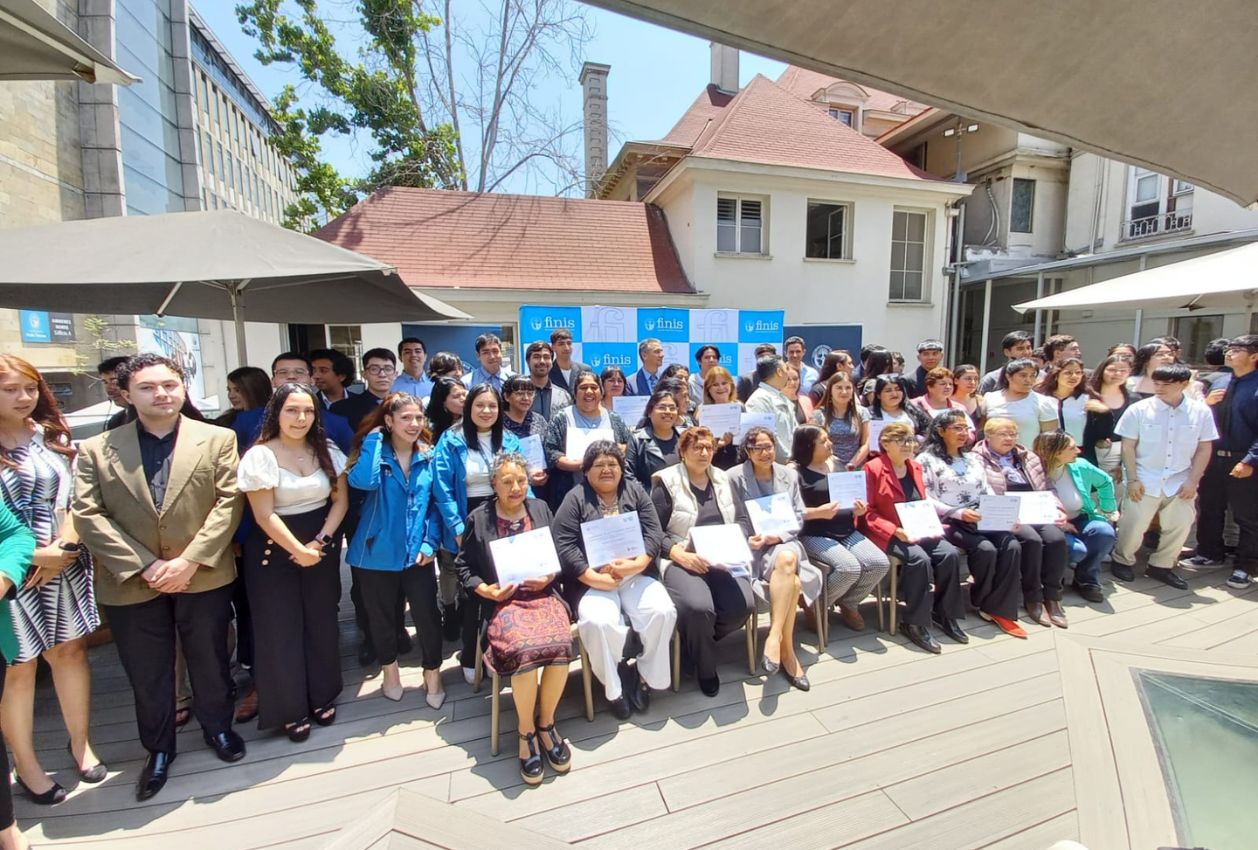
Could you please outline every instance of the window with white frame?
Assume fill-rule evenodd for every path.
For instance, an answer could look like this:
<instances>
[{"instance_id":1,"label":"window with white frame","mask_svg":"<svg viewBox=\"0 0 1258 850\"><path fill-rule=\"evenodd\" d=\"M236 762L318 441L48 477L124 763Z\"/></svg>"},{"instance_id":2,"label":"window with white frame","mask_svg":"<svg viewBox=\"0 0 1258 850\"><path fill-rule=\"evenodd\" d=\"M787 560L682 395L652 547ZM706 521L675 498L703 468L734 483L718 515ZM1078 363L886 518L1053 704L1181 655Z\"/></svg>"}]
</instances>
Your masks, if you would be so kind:
<instances>
[{"instance_id":1,"label":"window with white frame","mask_svg":"<svg viewBox=\"0 0 1258 850\"><path fill-rule=\"evenodd\" d=\"M764 229L765 204L763 199L724 195L717 198L717 253L765 254Z\"/></svg>"},{"instance_id":2,"label":"window with white frame","mask_svg":"<svg viewBox=\"0 0 1258 850\"><path fill-rule=\"evenodd\" d=\"M1010 231L1017 233L1031 233L1033 226L1033 215L1036 181L1032 179L1014 178L1012 182L1012 196L1010 218Z\"/></svg>"},{"instance_id":3,"label":"window with white frame","mask_svg":"<svg viewBox=\"0 0 1258 850\"><path fill-rule=\"evenodd\" d=\"M1192 225L1192 215L1194 186L1190 182L1168 177L1146 169L1133 166L1130 172L1128 207L1128 219L1124 225L1124 238L1133 239L1189 229Z\"/></svg>"},{"instance_id":4,"label":"window with white frame","mask_svg":"<svg viewBox=\"0 0 1258 850\"><path fill-rule=\"evenodd\" d=\"M929 212L896 209L893 213L893 228L892 232L889 300L894 301L924 301L926 296L926 249Z\"/></svg>"},{"instance_id":5,"label":"window with white frame","mask_svg":"<svg viewBox=\"0 0 1258 850\"><path fill-rule=\"evenodd\" d=\"M842 123L850 127L854 126L855 114L854 110L836 106L831 106L828 111L830 116L838 120Z\"/></svg>"},{"instance_id":6,"label":"window with white frame","mask_svg":"<svg viewBox=\"0 0 1258 850\"><path fill-rule=\"evenodd\" d=\"M851 259L850 241L852 210L852 204L838 202L809 200L807 205L805 257L812 259Z\"/></svg>"}]
</instances>

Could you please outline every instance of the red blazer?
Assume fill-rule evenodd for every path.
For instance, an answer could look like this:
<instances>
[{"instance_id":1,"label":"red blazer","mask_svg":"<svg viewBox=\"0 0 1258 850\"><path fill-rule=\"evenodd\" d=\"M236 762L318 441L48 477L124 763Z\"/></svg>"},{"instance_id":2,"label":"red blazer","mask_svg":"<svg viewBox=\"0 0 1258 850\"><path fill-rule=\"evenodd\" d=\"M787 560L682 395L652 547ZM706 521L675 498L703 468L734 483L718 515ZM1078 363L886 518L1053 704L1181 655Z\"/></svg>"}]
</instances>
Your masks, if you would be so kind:
<instances>
[{"instance_id":1,"label":"red blazer","mask_svg":"<svg viewBox=\"0 0 1258 850\"><path fill-rule=\"evenodd\" d=\"M905 494L890 462L881 454L876 454L864 466L867 482L867 512L862 516L860 529L864 535L885 551L900 524L894 505L906 501ZM927 498L927 492L923 482L922 467L915 459L908 459L906 464L918 493L918 499Z\"/></svg>"}]
</instances>

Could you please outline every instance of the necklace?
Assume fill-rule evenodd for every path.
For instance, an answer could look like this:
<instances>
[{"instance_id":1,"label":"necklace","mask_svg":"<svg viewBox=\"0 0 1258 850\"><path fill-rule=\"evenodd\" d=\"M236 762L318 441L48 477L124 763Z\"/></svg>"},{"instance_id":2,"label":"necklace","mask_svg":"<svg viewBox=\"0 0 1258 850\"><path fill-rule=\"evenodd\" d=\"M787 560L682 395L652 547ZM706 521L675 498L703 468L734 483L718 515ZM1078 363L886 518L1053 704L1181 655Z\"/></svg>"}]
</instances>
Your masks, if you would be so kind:
<instances>
[{"instance_id":1,"label":"necklace","mask_svg":"<svg viewBox=\"0 0 1258 850\"><path fill-rule=\"evenodd\" d=\"M304 477L313 473L318 467L318 461L311 449L305 447L303 450L295 451L284 445L283 449L284 459L295 467L298 474Z\"/></svg>"}]
</instances>

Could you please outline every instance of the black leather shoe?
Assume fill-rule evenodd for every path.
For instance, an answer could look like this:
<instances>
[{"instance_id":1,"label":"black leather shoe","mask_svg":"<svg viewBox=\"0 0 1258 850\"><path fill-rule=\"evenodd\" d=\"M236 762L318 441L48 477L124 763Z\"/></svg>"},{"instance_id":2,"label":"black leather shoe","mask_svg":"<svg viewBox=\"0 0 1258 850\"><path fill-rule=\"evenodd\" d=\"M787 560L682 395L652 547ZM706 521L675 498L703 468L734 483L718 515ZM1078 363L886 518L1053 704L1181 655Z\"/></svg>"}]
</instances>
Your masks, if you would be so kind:
<instances>
[{"instance_id":1,"label":"black leather shoe","mask_svg":"<svg viewBox=\"0 0 1258 850\"><path fill-rule=\"evenodd\" d=\"M1120 581L1128 582L1134 580L1135 576L1134 571L1131 566L1120 564L1116 561L1111 563L1111 573L1112 577Z\"/></svg>"},{"instance_id":2,"label":"black leather shoe","mask_svg":"<svg viewBox=\"0 0 1258 850\"><path fill-rule=\"evenodd\" d=\"M364 639L360 644L358 655L358 662L360 667L367 667L372 665L376 660L376 655L373 644L368 640Z\"/></svg>"},{"instance_id":3,"label":"black leather shoe","mask_svg":"<svg viewBox=\"0 0 1258 850\"><path fill-rule=\"evenodd\" d=\"M519 758L521 778L528 786L536 786L542 782L544 775L544 763L542 755L538 750L538 741L536 733L520 734L520 739L526 741L529 753L528 758Z\"/></svg>"},{"instance_id":4,"label":"black leather shoe","mask_svg":"<svg viewBox=\"0 0 1258 850\"><path fill-rule=\"evenodd\" d=\"M786 672L785 667L779 669L783 677L789 682L791 686L805 692L810 691L810 683L806 675L802 673L797 676L792 675Z\"/></svg>"},{"instance_id":5,"label":"black leather shoe","mask_svg":"<svg viewBox=\"0 0 1258 850\"><path fill-rule=\"evenodd\" d=\"M631 704L626 696L622 694L622 696L609 702L611 713L619 720L628 720L632 715L632 708Z\"/></svg>"},{"instance_id":6,"label":"black leather shoe","mask_svg":"<svg viewBox=\"0 0 1258 850\"><path fill-rule=\"evenodd\" d=\"M635 665L631 668L633 673L634 687L630 690L626 692L632 704L633 710L637 713L644 713L649 710L650 702L650 689L642 679Z\"/></svg>"},{"instance_id":7,"label":"black leather shoe","mask_svg":"<svg viewBox=\"0 0 1258 850\"><path fill-rule=\"evenodd\" d=\"M212 748L219 759L226 762L234 762L243 758L246 753L245 743L241 736L233 731L228 730L212 736L207 734L203 736L206 744Z\"/></svg>"},{"instance_id":8,"label":"black leather shoe","mask_svg":"<svg viewBox=\"0 0 1258 850\"><path fill-rule=\"evenodd\" d=\"M960 644L968 644L969 638L957 621L953 619L935 616L932 620L940 630L953 641Z\"/></svg>"},{"instance_id":9,"label":"black leather shoe","mask_svg":"<svg viewBox=\"0 0 1258 850\"><path fill-rule=\"evenodd\" d=\"M916 645L929 652L935 654L941 653L942 648L927 627L905 623L901 623L900 630L906 636Z\"/></svg>"},{"instance_id":10,"label":"black leather shoe","mask_svg":"<svg viewBox=\"0 0 1258 850\"><path fill-rule=\"evenodd\" d=\"M1149 567L1146 574L1150 577L1179 590L1186 590L1188 586L1184 579L1170 569Z\"/></svg>"},{"instance_id":11,"label":"black leather shoe","mask_svg":"<svg viewBox=\"0 0 1258 850\"><path fill-rule=\"evenodd\" d=\"M565 774L570 770L572 753L567 743L557 732L553 723L549 726L537 726L538 743L540 744L547 762L557 774Z\"/></svg>"},{"instance_id":12,"label":"black leather shoe","mask_svg":"<svg viewBox=\"0 0 1258 850\"><path fill-rule=\"evenodd\" d=\"M67 791L58 783L54 782L48 790L40 794L34 793L18 776L16 781L28 799L39 805L50 806L59 804L67 798Z\"/></svg>"},{"instance_id":13,"label":"black leather shoe","mask_svg":"<svg viewBox=\"0 0 1258 850\"><path fill-rule=\"evenodd\" d=\"M169 776L170 766L176 758L176 753L155 752L150 753L142 769L136 788L136 801L144 801L156 795L164 786Z\"/></svg>"},{"instance_id":14,"label":"black leather shoe","mask_svg":"<svg viewBox=\"0 0 1258 850\"><path fill-rule=\"evenodd\" d=\"M1104 594L1102 589L1099 585L1093 584L1084 584L1076 582L1072 584L1072 589L1082 598L1086 601L1093 603L1100 603L1104 601Z\"/></svg>"},{"instance_id":15,"label":"black leather shoe","mask_svg":"<svg viewBox=\"0 0 1258 850\"><path fill-rule=\"evenodd\" d=\"M716 676L709 678L699 678L698 682L701 692L708 697L714 697L719 693L720 687L720 679Z\"/></svg>"}]
</instances>

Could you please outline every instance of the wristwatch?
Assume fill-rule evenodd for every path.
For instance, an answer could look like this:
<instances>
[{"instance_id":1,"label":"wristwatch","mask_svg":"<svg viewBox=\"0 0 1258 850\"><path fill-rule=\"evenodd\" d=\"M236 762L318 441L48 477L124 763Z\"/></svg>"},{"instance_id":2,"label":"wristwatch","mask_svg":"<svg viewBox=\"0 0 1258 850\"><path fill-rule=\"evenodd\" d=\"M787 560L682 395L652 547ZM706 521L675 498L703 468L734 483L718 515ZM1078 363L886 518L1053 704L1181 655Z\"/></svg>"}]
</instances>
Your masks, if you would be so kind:
<instances>
[{"instance_id":1,"label":"wristwatch","mask_svg":"<svg viewBox=\"0 0 1258 850\"><path fill-rule=\"evenodd\" d=\"M59 548L67 552L80 552L82 548L82 543L72 543L63 541L59 544Z\"/></svg>"},{"instance_id":2,"label":"wristwatch","mask_svg":"<svg viewBox=\"0 0 1258 850\"><path fill-rule=\"evenodd\" d=\"M329 535L325 533L321 533L314 539L318 542L324 545L329 545L333 542L333 538Z\"/></svg>"}]
</instances>

